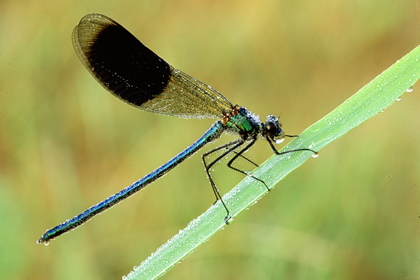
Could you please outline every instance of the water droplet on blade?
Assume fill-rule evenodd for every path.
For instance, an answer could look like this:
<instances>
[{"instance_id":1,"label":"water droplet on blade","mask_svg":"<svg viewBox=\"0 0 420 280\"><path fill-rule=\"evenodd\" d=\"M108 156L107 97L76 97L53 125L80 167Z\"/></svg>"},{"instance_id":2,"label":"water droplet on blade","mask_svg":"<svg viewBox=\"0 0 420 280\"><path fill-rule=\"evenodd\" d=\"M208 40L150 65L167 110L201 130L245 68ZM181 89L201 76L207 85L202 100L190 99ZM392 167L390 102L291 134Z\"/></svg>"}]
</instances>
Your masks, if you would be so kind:
<instances>
[{"instance_id":1,"label":"water droplet on blade","mask_svg":"<svg viewBox=\"0 0 420 280\"><path fill-rule=\"evenodd\" d=\"M413 86L411 86L405 91L408 92L413 92L414 89Z\"/></svg>"}]
</instances>

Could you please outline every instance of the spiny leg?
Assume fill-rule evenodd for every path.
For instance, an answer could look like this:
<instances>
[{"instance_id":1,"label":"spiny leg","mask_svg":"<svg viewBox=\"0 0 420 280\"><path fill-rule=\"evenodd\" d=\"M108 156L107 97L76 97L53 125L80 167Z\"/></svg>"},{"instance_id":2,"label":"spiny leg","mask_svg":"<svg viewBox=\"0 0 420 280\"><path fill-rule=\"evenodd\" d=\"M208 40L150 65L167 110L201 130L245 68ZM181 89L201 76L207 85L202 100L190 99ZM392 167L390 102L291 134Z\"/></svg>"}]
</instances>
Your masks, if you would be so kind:
<instances>
[{"instance_id":1,"label":"spiny leg","mask_svg":"<svg viewBox=\"0 0 420 280\"><path fill-rule=\"evenodd\" d=\"M311 149L307 148L303 148L292 150L280 152L275 148L273 143L271 139L267 138L266 139L267 141L271 147L273 151L276 155L281 155L293 152L302 151L310 151L314 153L315 155L319 154L317 152ZM285 135L288 137L297 137L297 135Z\"/></svg>"},{"instance_id":2,"label":"spiny leg","mask_svg":"<svg viewBox=\"0 0 420 280\"><path fill-rule=\"evenodd\" d=\"M246 157L242 154L240 154L238 153L240 152L233 151L233 153L238 154L240 155L239 156L255 166L255 167L259 167L259 165L254 162L250 159Z\"/></svg>"},{"instance_id":3,"label":"spiny leg","mask_svg":"<svg viewBox=\"0 0 420 280\"><path fill-rule=\"evenodd\" d=\"M250 162L257 166L259 165L257 165L250 160L248 159L244 156L242 154L246 151L253 145L255 144L256 140L255 138L253 141L244 148L238 152L235 152L235 156L228 162L227 166L232 169L243 174L252 178L262 183L266 187L269 192L270 190L269 188L264 181L252 175L248 174L248 173L233 166L232 165L235 160L240 156L246 159Z\"/></svg>"},{"instance_id":4,"label":"spiny leg","mask_svg":"<svg viewBox=\"0 0 420 280\"><path fill-rule=\"evenodd\" d=\"M235 140L215 148L203 154L202 157L203 163L205 167L207 175L210 181L213 190L216 197L216 201L215 204L220 198L221 200L221 195L216 187L214 182L210 174L210 168L217 162L230 153L235 149L244 143L242 139L238 139L236 140ZM227 151L222 154L219 156L214 160L208 164L207 165L206 159L209 155L222 149L227 147Z\"/></svg>"},{"instance_id":5,"label":"spiny leg","mask_svg":"<svg viewBox=\"0 0 420 280\"><path fill-rule=\"evenodd\" d=\"M226 144L220 146L207 152L202 155L202 160L205 167L206 173L209 179L212 188L216 198L215 204L219 199L227 212L227 214L225 218L225 221L227 224L230 218L230 213L226 205L223 200L221 195L214 182L211 176L210 171L211 167L216 163L242 145L245 141L241 139L237 139ZM225 148L228 148L228 150L224 152L214 160L208 164L207 165L206 158L206 157L215 152Z\"/></svg>"},{"instance_id":6,"label":"spiny leg","mask_svg":"<svg viewBox=\"0 0 420 280\"><path fill-rule=\"evenodd\" d=\"M262 183L266 187L269 192L271 190L270 189L263 180L260 179L254 176L249 174L244 171L239 169L232 166L233 162L239 157L241 157L247 160L251 163L258 167L259 166L252 161L244 156L243 153L249 149L255 143L256 139L249 144L244 148L238 152L234 151L235 155L228 163L228 167L234 170L252 178ZM271 140L272 139L266 138L269 143L272 149L276 155L281 155L293 152L302 151L310 151L314 153L314 154L318 154L317 152L311 149L305 148L298 149L281 152L278 152L276 148L274 146ZM284 136L291 137L298 137L298 135L286 135Z\"/></svg>"}]
</instances>

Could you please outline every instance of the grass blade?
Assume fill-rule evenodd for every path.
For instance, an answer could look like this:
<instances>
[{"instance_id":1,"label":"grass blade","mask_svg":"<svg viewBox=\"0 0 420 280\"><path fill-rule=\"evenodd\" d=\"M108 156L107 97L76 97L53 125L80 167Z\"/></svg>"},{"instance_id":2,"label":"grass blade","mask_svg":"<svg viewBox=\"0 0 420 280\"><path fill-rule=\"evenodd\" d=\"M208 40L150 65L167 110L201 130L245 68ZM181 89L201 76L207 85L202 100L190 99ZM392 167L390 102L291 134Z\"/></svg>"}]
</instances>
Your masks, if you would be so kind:
<instances>
[{"instance_id":1,"label":"grass blade","mask_svg":"<svg viewBox=\"0 0 420 280\"><path fill-rule=\"evenodd\" d=\"M420 45L365 86L330 113L303 132L300 136L285 147L282 151L304 148L310 148L318 151L328 144L382 111L403 95L414 83L420 79ZM216 203L162 246L138 267L128 275L126 279L155 279L164 274L218 231L225 226L224 220L225 212L220 203ZM272 157L254 171L253 175L265 181L267 185L271 188L289 173L302 164L311 156L311 152L297 152L278 156ZM224 196L224 200L230 210L233 217L249 207L267 193L266 188L251 178L246 178Z\"/></svg>"}]
</instances>

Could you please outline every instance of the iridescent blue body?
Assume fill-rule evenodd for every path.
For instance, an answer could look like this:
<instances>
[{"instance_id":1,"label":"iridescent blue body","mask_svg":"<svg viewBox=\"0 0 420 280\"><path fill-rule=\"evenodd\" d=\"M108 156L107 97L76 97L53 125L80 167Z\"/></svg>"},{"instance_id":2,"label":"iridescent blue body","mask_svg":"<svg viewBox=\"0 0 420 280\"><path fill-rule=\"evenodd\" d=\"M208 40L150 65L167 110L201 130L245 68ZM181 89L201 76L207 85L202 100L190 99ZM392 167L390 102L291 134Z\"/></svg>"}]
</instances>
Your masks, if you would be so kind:
<instances>
[{"instance_id":1,"label":"iridescent blue body","mask_svg":"<svg viewBox=\"0 0 420 280\"><path fill-rule=\"evenodd\" d=\"M49 230L39 239L38 243L49 242L47 241L60 235L65 232L74 228L85 222L94 216L102 212L111 207L140 190L164 175L200 149L205 145L214 139L219 137L224 130L221 122L216 122L205 134L190 146L181 152L166 163L147 175L126 188L115 194L103 201L91 207L82 213Z\"/></svg>"}]
</instances>

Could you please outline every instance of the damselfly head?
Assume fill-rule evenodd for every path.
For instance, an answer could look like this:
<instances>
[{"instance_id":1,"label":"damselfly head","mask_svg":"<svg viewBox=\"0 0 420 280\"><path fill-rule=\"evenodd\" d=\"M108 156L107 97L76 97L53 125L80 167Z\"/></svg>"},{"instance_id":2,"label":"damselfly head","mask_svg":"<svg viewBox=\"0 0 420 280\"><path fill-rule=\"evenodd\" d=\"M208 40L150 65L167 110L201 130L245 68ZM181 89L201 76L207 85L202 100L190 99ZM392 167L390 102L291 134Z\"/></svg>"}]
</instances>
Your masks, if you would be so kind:
<instances>
[{"instance_id":1,"label":"damselfly head","mask_svg":"<svg viewBox=\"0 0 420 280\"><path fill-rule=\"evenodd\" d=\"M278 144L284 141L284 139L285 135L283 130L281 129L281 125L277 117L272 115L268 115L266 119L266 121L264 125L262 136L271 140Z\"/></svg>"}]
</instances>

